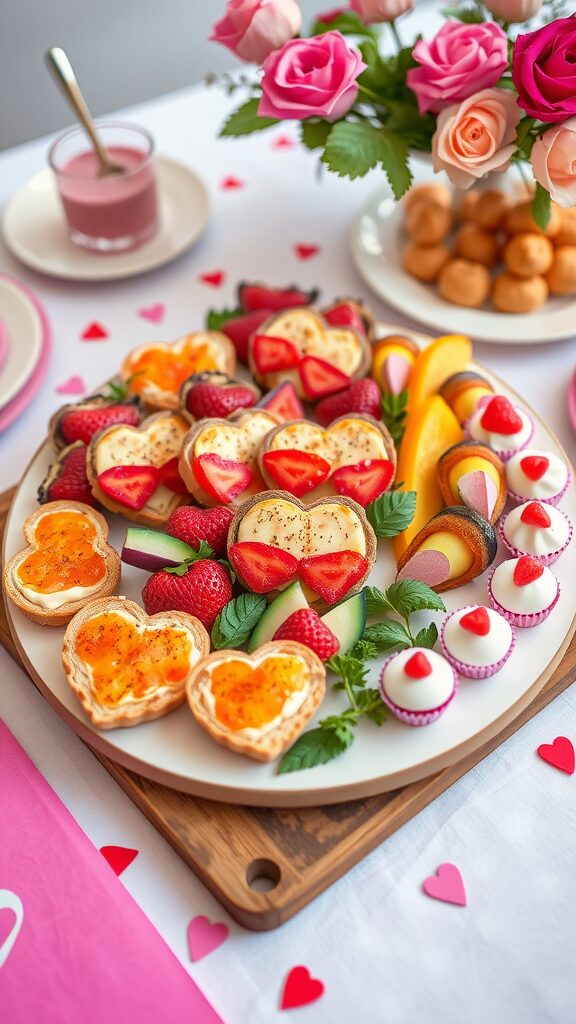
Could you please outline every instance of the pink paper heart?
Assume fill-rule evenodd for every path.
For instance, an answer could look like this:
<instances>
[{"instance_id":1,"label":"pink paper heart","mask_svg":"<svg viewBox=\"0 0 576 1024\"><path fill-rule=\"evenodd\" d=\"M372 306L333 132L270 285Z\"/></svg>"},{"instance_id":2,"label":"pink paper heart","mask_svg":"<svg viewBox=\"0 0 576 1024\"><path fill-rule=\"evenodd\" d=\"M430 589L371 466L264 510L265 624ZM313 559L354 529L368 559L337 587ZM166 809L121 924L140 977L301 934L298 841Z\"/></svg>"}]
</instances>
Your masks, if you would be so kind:
<instances>
[{"instance_id":1,"label":"pink paper heart","mask_svg":"<svg viewBox=\"0 0 576 1024\"><path fill-rule=\"evenodd\" d=\"M498 495L498 490L494 481L487 473L481 470L476 470L464 474L458 481L457 487L459 495L465 506L477 512L489 520L494 509Z\"/></svg>"},{"instance_id":2,"label":"pink paper heart","mask_svg":"<svg viewBox=\"0 0 576 1024\"><path fill-rule=\"evenodd\" d=\"M64 395L75 395L84 394L87 389L84 379L78 375L73 375L56 387L56 393Z\"/></svg>"},{"instance_id":3,"label":"pink paper heart","mask_svg":"<svg viewBox=\"0 0 576 1024\"><path fill-rule=\"evenodd\" d=\"M223 179L220 183L220 188L223 190L235 190L243 188L245 186L245 182L233 176L228 176Z\"/></svg>"},{"instance_id":4,"label":"pink paper heart","mask_svg":"<svg viewBox=\"0 0 576 1024\"><path fill-rule=\"evenodd\" d=\"M206 915L198 915L189 922L187 930L187 938L190 958L192 962L196 962L212 952L225 942L229 934L229 927L222 922L212 923Z\"/></svg>"},{"instance_id":5,"label":"pink paper heart","mask_svg":"<svg viewBox=\"0 0 576 1024\"><path fill-rule=\"evenodd\" d=\"M443 863L437 869L436 874L425 879L423 887L427 895L438 900L460 906L467 906L467 898L461 873L457 866L451 863Z\"/></svg>"},{"instance_id":6,"label":"pink paper heart","mask_svg":"<svg viewBox=\"0 0 576 1024\"><path fill-rule=\"evenodd\" d=\"M388 391L393 394L397 395L405 390L411 370L411 363L398 353L392 353L384 360L383 370L384 382Z\"/></svg>"},{"instance_id":7,"label":"pink paper heart","mask_svg":"<svg viewBox=\"0 0 576 1024\"><path fill-rule=\"evenodd\" d=\"M446 555L439 551L430 549L416 552L407 562L397 574L396 580L409 579L418 580L432 587L441 583L448 579L450 571L450 564Z\"/></svg>"},{"instance_id":8,"label":"pink paper heart","mask_svg":"<svg viewBox=\"0 0 576 1024\"><path fill-rule=\"evenodd\" d=\"M292 148L296 145L293 139L287 136L283 135L276 138L272 144L272 148L279 149L285 149Z\"/></svg>"},{"instance_id":9,"label":"pink paper heart","mask_svg":"<svg viewBox=\"0 0 576 1024\"><path fill-rule=\"evenodd\" d=\"M166 306L161 303L156 303L149 307L143 307L137 310L137 315L142 318L154 323L160 323L164 318Z\"/></svg>"}]
</instances>

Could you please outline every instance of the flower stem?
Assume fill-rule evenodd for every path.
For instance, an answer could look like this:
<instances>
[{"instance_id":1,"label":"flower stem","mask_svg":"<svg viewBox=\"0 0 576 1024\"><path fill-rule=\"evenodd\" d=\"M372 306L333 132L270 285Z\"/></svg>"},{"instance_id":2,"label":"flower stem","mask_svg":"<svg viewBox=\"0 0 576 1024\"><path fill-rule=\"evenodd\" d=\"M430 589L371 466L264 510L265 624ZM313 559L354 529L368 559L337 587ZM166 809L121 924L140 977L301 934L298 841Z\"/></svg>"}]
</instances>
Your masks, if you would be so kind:
<instances>
[{"instance_id":1,"label":"flower stem","mask_svg":"<svg viewBox=\"0 0 576 1024\"><path fill-rule=\"evenodd\" d=\"M391 32L398 52L402 51L403 44L396 25L395 20L387 22Z\"/></svg>"}]
</instances>

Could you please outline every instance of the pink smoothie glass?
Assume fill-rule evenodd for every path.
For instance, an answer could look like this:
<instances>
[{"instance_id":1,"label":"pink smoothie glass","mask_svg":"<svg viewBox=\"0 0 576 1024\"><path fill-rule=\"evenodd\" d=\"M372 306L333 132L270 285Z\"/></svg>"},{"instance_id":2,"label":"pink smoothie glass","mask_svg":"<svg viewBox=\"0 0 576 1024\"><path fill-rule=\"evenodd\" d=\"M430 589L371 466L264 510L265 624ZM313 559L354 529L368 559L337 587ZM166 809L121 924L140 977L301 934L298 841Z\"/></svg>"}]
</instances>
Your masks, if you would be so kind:
<instances>
[{"instance_id":1,"label":"pink smoothie glass","mask_svg":"<svg viewBox=\"0 0 576 1024\"><path fill-rule=\"evenodd\" d=\"M111 161L124 169L121 173L102 176L98 160L83 129L79 126L71 129L58 138L50 148L49 161L55 175L72 242L84 249L105 254L124 252L142 245L154 235L158 226L158 206L153 158L154 146L152 136L140 127L113 121L96 121L96 128Z\"/></svg>"}]
</instances>

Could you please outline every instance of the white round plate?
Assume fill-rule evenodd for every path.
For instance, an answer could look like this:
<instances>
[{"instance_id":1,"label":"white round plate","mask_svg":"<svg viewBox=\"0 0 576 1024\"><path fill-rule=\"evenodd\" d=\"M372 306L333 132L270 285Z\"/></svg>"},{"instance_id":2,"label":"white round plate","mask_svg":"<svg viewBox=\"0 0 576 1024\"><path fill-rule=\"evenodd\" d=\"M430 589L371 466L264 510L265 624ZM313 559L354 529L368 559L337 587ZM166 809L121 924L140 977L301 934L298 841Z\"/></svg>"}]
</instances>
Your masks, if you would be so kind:
<instances>
[{"instance_id":1,"label":"white round plate","mask_svg":"<svg viewBox=\"0 0 576 1024\"><path fill-rule=\"evenodd\" d=\"M535 344L560 340L576 335L576 301L571 297L550 298L542 308L529 314L508 315L495 312L487 308L471 309L453 305L442 299L434 285L426 285L413 278L404 271L401 260L405 239L402 232L403 208L391 196L389 191L381 191L372 196L353 223L351 237L352 256L358 272L375 293L395 308L414 320L445 333L463 333L475 339L503 344Z\"/></svg>"},{"instance_id":2,"label":"white round plate","mask_svg":"<svg viewBox=\"0 0 576 1024\"><path fill-rule=\"evenodd\" d=\"M199 237L207 224L210 208L208 193L200 178L187 166L165 157L156 157L156 167L160 206L160 227L153 239L133 251L111 255L88 252L74 245L69 238L53 174L49 168L40 172L12 197L4 213L2 227L5 243L16 258L39 272L55 277L76 280L98 281L124 278L147 272L174 259L190 247Z\"/></svg>"},{"instance_id":3,"label":"white round plate","mask_svg":"<svg viewBox=\"0 0 576 1024\"><path fill-rule=\"evenodd\" d=\"M27 668L53 707L89 745L126 767L156 781L202 797L238 803L269 806L301 806L327 804L388 791L427 776L461 759L500 731L533 700L561 658L576 627L576 544L572 544L552 568L561 582L562 594L551 616L537 628L518 630L517 647L504 668L493 678L479 681L461 680L457 696L443 716L433 725L415 729L391 718L380 729L370 722L360 722L355 743L346 753L327 765L279 776L274 764L259 764L218 746L199 728L186 705L161 720L105 732L94 729L67 684L61 662L62 628L47 629L31 622L7 601L13 636ZM37 507L36 490L53 456L46 443L34 458L23 479L10 510L5 535L5 560L22 548L22 522ZM486 575L444 596L448 610L486 601ZM370 583L384 589L395 577L395 564L389 544L381 543ZM123 564L120 592L139 602L147 573ZM542 421L536 419L535 446L567 455ZM120 551L128 522L109 513L110 543ZM322 718L342 708L342 695L329 691L316 718ZM571 519L576 521L576 488L572 485L561 506ZM516 394L496 380L499 389L521 403ZM376 682L380 663L372 662L371 681ZM420 626L428 623L431 617L420 613ZM500 546L497 561L505 556ZM433 615L439 625L442 614Z\"/></svg>"},{"instance_id":4,"label":"white round plate","mask_svg":"<svg viewBox=\"0 0 576 1024\"><path fill-rule=\"evenodd\" d=\"M4 337L4 356L0 372L0 410L13 399L22 389L31 376L41 354L44 333L44 329L39 310L27 291L22 288L17 281L5 275L0 274L0 316Z\"/></svg>"}]
</instances>

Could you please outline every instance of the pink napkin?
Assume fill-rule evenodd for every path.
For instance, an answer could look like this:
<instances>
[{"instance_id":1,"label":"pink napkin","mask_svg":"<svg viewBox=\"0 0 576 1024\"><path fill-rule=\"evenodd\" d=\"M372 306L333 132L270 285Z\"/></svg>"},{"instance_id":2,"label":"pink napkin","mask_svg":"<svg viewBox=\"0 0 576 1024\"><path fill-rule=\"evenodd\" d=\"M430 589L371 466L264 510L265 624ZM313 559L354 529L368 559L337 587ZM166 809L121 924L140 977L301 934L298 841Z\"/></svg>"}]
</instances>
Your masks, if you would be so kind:
<instances>
[{"instance_id":1,"label":"pink napkin","mask_svg":"<svg viewBox=\"0 0 576 1024\"><path fill-rule=\"evenodd\" d=\"M0 1019L25 1024L154 1024L223 1024L219 1017L110 868L4 724L0 720Z\"/></svg>"}]
</instances>

